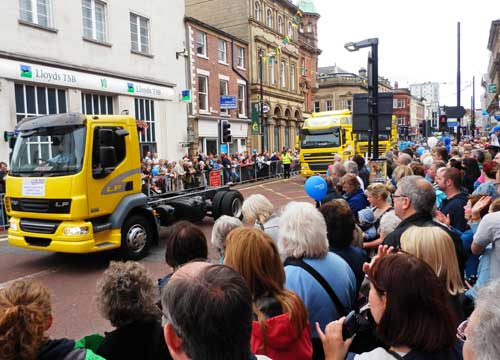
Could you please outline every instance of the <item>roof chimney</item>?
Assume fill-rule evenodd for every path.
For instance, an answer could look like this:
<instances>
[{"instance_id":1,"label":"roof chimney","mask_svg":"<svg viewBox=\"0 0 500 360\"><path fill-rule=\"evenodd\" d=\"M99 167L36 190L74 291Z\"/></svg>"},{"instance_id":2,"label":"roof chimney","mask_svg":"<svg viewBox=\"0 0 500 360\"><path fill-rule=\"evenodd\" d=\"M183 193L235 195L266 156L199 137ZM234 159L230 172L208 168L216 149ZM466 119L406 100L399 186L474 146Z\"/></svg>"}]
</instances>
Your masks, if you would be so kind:
<instances>
[{"instance_id":1,"label":"roof chimney","mask_svg":"<svg viewBox=\"0 0 500 360\"><path fill-rule=\"evenodd\" d=\"M398 83L396 80L394 84L394 89L398 89L399 87Z\"/></svg>"}]
</instances>

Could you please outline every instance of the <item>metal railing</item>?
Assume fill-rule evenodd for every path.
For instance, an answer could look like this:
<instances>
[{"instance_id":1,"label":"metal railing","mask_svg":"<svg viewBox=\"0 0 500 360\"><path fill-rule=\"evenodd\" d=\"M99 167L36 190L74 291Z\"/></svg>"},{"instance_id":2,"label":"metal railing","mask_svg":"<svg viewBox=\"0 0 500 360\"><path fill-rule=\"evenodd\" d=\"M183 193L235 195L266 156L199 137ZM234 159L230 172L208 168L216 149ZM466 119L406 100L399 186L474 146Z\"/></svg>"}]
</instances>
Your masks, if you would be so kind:
<instances>
[{"instance_id":1,"label":"metal railing","mask_svg":"<svg viewBox=\"0 0 500 360\"><path fill-rule=\"evenodd\" d=\"M5 195L4 193L0 193L0 232L3 231L7 230L7 229L9 225L8 218L6 213L4 201Z\"/></svg>"}]
</instances>

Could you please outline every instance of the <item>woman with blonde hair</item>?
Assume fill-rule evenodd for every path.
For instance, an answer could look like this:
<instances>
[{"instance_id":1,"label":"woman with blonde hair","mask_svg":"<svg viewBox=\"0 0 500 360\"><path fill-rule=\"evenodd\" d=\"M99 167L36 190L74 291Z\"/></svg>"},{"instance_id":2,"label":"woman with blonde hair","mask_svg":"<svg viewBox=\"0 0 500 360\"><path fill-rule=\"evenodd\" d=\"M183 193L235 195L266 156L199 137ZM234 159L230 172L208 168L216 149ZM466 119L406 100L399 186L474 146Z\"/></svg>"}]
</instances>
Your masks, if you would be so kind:
<instances>
[{"instance_id":1,"label":"woman with blonde hair","mask_svg":"<svg viewBox=\"0 0 500 360\"><path fill-rule=\"evenodd\" d=\"M392 186L380 183L373 183L368 186L366 193L367 199L372 209L374 216L374 225L377 231L378 237L372 241L368 241L363 244L364 248L372 249L376 249L381 244L382 240L380 236L380 224L382 219L386 214L390 212L394 212L394 209L388 201L392 190L393 190Z\"/></svg>"},{"instance_id":2,"label":"woman with blonde hair","mask_svg":"<svg viewBox=\"0 0 500 360\"><path fill-rule=\"evenodd\" d=\"M394 170L393 174L393 178L396 186L400 179L406 176L410 176L413 175L413 171L412 170L409 166L405 165L398 165Z\"/></svg>"},{"instance_id":3,"label":"woman with blonde hair","mask_svg":"<svg viewBox=\"0 0 500 360\"><path fill-rule=\"evenodd\" d=\"M285 273L277 247L269 235L256 228L238 228L231 231L227 238L224 264L241 273L252 294L254 320L252 326L251 349L253 353L268 356L274 360L287 359L312 359L311 329L305 305L295 293L284 288L285 278Z\"/></svg>"},{"instance_id":4,"label":"woman with blonde hair","mask_svg":"<svg viewBox=\"0 0 500 360\"><path fill-rule=\"evenodd\" d=\"M244 221L249 224L252 224L266 233L277 243L279 234L279 217L275 214L273 205L264 195L258 194L254 194L245 199L242 206L242 212Z\"/></svg>"},{"instance_id":5,"label":"woman with blonde hair","mask_svg":"<svg viewBox=\"0 0 500 360\"><path fill-rule=\"evenodd\" d=\"M104 360L103 358L95 354L90 350L76 347L75 341L68 339L51 340L46 334L53 322L50 295L47 289L39 283L28 280L18 280L0 290L0 360L68 360L72 359L91 360Z\"/></svg>"},{"instance_id":6,"label":"woman with blonde hair","mask_svg":"<svg viewBox=\"0 0 500 360\"><path fill-rule=\"evenodd\" d=\"M464 288L453 241L449 235L442 229L436 226L429 226L425 227L411 227L404 232L401 237L401 249L406 252L414 255L428 264L434 271L444 286L451 298L455 306L459 318L463 320L464 316L462 306L460 303L460 295L464 292Z\"/></svg>"}]
</instances>

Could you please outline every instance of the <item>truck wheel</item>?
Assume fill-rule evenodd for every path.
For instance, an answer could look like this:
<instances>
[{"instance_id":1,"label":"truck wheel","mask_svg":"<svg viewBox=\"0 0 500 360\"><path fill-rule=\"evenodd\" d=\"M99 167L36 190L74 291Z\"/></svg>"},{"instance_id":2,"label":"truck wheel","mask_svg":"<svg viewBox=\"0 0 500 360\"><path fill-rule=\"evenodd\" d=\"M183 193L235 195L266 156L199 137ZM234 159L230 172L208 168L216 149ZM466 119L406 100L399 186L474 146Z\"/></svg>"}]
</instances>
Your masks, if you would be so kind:
<instances>
[{"instance_id":1,"label":"truck wheel","mask_svg":"<svg viewBox=\"0 0 500 360\"><path fill-rule=\"evenodd\" d=\"M122 236L120 252L125 259L132 260L138 260L144 257L147 253L153 239L153 235L150 222L143 216L139 215L132 215L126 219L122 227Z\"/></svg>"},{"instance_id":2,"label":"truck wheel","mask_svg":"<svg viewBox=\"0 0 500 360\"><path fill-rule=\"evenodd\" d=\"M242 209L243 197L239 191L232 190L225 193L222 199L221 208L222 214L234 217L241 219L242 217Z\"/></svg>"},{"instance_id":3,"label":"truck wheel","mask_svg":"<svg viewBox=\"0 0 500 360\"><path fill-rule=\"evenodd\" d=\"M222 200L224 196L227 192L225 191L217 191L214 196L212 200L212 215L214 219L215 220L219 218L220 216L224 214L222 210Z\"/></svg>"}]
</instances>

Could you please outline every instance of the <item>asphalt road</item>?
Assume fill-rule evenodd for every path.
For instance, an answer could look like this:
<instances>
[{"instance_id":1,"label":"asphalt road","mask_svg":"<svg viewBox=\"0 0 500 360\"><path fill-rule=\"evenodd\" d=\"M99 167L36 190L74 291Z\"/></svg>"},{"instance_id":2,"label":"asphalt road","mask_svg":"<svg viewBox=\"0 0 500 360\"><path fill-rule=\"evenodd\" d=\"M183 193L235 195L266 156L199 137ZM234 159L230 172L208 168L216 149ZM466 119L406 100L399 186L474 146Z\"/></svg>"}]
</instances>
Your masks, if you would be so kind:
<instances>
[{"instance_id":1,"label":"asphalt road","mask_svg":"<svg viewBox=\"0 0 500 360\"><path fill-rule=\"evenodd\" d=\"M0 288L4 287L12 281L24 278L32 278L38 280L50 289L52 296L54 322L48 334L54 338L66 337L71 338L77 338L94 333L101 333L112 330L112 326L98 312L95 301L95 287L97 281L110 262L116 258L116 254L107 252L96 254L74 255L44 252L11 247L4 238L0 238ZM257 193L265 195L274 204L276 211L291 201L311 201L304 192L304 179L300 177L294 177L289 180L275 180L264 183L257 183L239 186L233 188L240 190L245 197ZM164 261L163 239L159 245L153 247L149 255L141 261L149 270L156 279L171 271ZM213 223L213 219L206 218L200 225L209 242ZM216 252L210 246L209 250L211 259L217 258ZM168 232L168 228L163 228L161 234L162 240Z\"/></svg>"}]
</instances>

